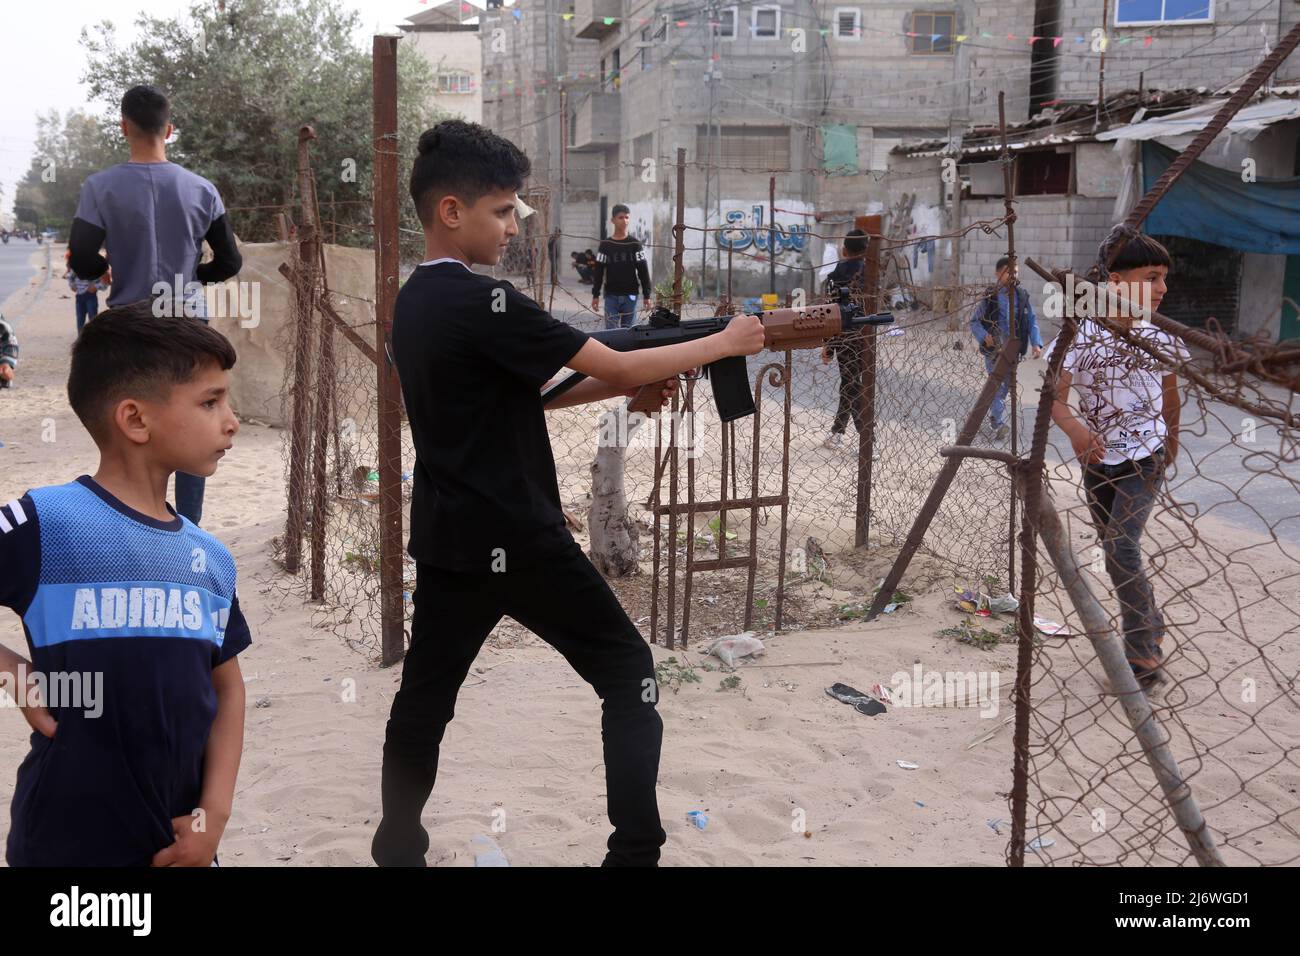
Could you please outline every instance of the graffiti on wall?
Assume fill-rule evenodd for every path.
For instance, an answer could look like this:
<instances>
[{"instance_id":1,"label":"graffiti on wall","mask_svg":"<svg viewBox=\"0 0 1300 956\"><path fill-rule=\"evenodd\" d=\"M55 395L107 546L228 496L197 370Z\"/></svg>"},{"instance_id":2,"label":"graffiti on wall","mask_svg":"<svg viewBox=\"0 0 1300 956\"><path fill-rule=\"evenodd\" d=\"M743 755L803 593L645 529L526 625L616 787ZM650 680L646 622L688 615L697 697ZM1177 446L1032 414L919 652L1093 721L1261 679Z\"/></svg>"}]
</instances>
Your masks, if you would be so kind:
<instances>
[{"instance_id":1,"label":"graffiti on wall","mask_svg":"<svg viewBox=\"0 0 1300 956\"><path fill-rule=\"evenodd\" d=\"M809 226L805 224L775 222L769 227L765 220L766 205L755 203L747 208L724 209L723 220L729 226L716 233L717 243L722 250L747 251L751 253L767 253L771 242L775 257L790 252L802 255L809 237Z\"/></svg>"}]
</instances>

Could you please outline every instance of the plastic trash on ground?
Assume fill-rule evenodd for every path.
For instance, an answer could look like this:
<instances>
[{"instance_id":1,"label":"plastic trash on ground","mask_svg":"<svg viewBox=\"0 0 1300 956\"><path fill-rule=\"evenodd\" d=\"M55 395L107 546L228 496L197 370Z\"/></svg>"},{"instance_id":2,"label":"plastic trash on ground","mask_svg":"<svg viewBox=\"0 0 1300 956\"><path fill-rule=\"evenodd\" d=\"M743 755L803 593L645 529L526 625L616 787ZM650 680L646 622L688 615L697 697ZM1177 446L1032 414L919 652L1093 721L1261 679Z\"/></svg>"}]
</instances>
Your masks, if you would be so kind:
<instances>
[{"instance_id":1,"label":"plastic trash on ground","mask_svg":"<svg viewBox=\"0 0 1300 956\"><path fill-rule=\"evenodd\" d=\"M761 641L753 636L753 632L748 631L741 634L718 638L713 641L703 652L707 655L713 655L717 657L730 667L735 667L739 658L761 655L766 650Z\"/></svg>"},{"instance_id":2,"label":"plastic trash on ground","mask_svg":"<svg viewBox=\"0 0 1300 956\"><path fill-rule=\"evenodd\" d=\"M508 867L509 864L503 852L493 839L487 836L480 834L471 838L471 842L475 848L475 867Z\"/></svg>"}]
</instances>

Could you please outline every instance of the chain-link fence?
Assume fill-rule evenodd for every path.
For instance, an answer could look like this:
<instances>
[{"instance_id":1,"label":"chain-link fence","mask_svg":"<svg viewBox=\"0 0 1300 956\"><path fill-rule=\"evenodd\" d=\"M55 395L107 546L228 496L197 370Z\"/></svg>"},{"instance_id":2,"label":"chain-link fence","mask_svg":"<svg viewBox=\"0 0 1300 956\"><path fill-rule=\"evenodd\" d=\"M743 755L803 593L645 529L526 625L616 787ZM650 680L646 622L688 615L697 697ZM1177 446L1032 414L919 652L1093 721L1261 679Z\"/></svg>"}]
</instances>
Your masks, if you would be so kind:
<instances>
[{"instance_id":1,"label":"chain-link fence","mask_svg":"<svg viewBox=\"0 0 1300 956\"><path fill-rule=\"evenodd\" d=\"M996 376L967 326L971 310L989 290L965 287L933 295L906 288L900 302L938 304L895 312L893 324L814 348L756 355L746 363L759 413L723 424L705 383L691 380L657 419L633 429L618 412L624 399L554 410L547 417L562 503L583 546L592 536L593 466L604 446L626 446L618 464L637 572L609 582L646 637L672 644L749 629L797 629L868 617L887 602L907 601L895 588L919 544L927 559L912 563L903 588L972 586L992 594L1020 591L1010 862L1092 864L1213 862L1283 864L1300 857L1296 694L1300 531L1295 400L1300 350L1193 332L1160 319L1166 338L1152 346L1121 326L1066 323L1050 360L1028 458L1017 389L998 412ZM310 587L320 603L319 619L356 647L377 650L382 566L376 360L356 335L376 321L369 303L336 298L323 275L315 300L306 294L287 349L297 357L284 391L306 431L293 430L286 447L290 507L308 517L280 543L286 555L311 538ZM1107 388L1152 380L1182 412L1165 437L1128 419L1114 429L1153 442L1107 469L1079 464L1081 450L1048 425L1068 347L1121 356ZM604 324L571 289L546 276L557 238L542 216L510 253L529 270L525 283L561 319L591 331ZM403 423L400 450L403 525L407 523L413 448ZM1006 218L914 242L992 231L1015 222L1009 184ZM681 318L739 311L726 300L688 302ZM1173 179L1163 179L1134 214L1135 225ZM403 553L402 587L410 595L415 569ZM504 621L492 640L517 640L518 627ZM874 280L861 293L866 312L879 300ZM1141 395L1120 412L1141 418ZM798 285L815 294L814 267Z\"/></svg>"},{"instance_id":2,"label":"chain-link fence","mask_svg":"<svg viewBox=\"0 0 1300 956\"><path fill-rule=\"evenodd\" d=\"M856 547L860 437L854 420L861 400L862 363L846 355L854 346L791 351L783 629L823 625L859 616L940 464L935 454L982 386L987 373L963 318L982 289L969 289L952 315L920 309L896 313L895 323L876 332L876 374L868 549ZM297 357L286 369L285 408L292 407L299 376L308 395L329 394L333 424L325 446L326 487L323 586L317 619L358 647L376 647L379 545L376 379L373 359L337 333L330 381L320 379L321 337L333 324L318 311L303 324L300 314L281 331L283 353ZM674 423L691 426L690 447L679 457L680 500L686 501L687 468L694 470L697 501L777 496L781 493L785 390L762 378L760 416L722 425L706 380L682 386L692 398L690 414L662 412L663 443ZM1010 486L999 466L975 462L962 472L934 525L930 551L954 583L1007 578ZM743 570L723 569L700 578L693 599L692 626L700 637L741 631L748 603L756 628L773 626L781 552L780 507L760 507L754 522L746 509L728 509L725 540L734 555L755 539L759 562L754 596L750 599ZM562 503L574 520L574 536L587 546L592 466L601 442L614 438L601 419L627 402L620 399L551 411L547 416ZM623 465L629 519L637 529L642 573L610 580L634 621L648 625L653 558L654 422L632 429ZM684 564L690 544L698 561L717 557L722 522L717 509L696 513L689 542L684 518L677 532L678 557ZM373 336L373 302L321 290L340 320L369 341ZM589 332L604 322L561 285L547 296L556 315ZM415 455L408 430L402 427L402 502L408 506ZM764 352L748 360L751 383L770 363L784 364L783 353ZM686 317L713 314L717 304L696 302L683 311ZM661 521L661 574L666 573L668 517ZM285 440L286 483L290 481L293 429ZM414 566L405 558L405 592L414 588ZM660 465L661 496L667 500L671 475ZM531 240L545 250L547 234L540 228ZM828 441L843 409L838 442ZM310 539L313 508L304 502ZM724 427L729 454L723 467Z\"/></svg>"},{"instance_id":3,"label":"chain-link fence","mask_svg":"<svg viewBox=\"0 0 1300 956\"><path fill-rule=\"evenodd\" d=\"M1191 862L1194 855L1170 804L1195 804L1206 823L1203 838L1227 864L1288 864L1299 858L1300 712L1295 681L1300 669L1300 429L1292 388L1245 373L1223 374L1225 351L1188 353L1175 338L1139 328L1135 337L1150 348L1131 345L1091 323L1084 323L1075 342L1074 402L1113 447L1127 441L1134 464L1080 466L1076 450L1059 429L1053 429L1047 451L1049 496L1065 530L1062 539L1103 611L1102 624L1141 681L1143 702L1154 709L1145 722L1167 749L1164 762L1182 787L1168 796L1152 771L1151 753L1135 731L1125 692L1102 669L1087 606L1065 593L1072 572L1055 561L1042 567L1032 606L1043 622L1032 657L1027 771L1030 860L1041 863L1170 865ZM1176 375L1181 413L1170 428L1152 418L1144 389L1168 383ZM1257 358L1279 351L1273 346L1251 350Z\"/></svg>"}]
</instances>

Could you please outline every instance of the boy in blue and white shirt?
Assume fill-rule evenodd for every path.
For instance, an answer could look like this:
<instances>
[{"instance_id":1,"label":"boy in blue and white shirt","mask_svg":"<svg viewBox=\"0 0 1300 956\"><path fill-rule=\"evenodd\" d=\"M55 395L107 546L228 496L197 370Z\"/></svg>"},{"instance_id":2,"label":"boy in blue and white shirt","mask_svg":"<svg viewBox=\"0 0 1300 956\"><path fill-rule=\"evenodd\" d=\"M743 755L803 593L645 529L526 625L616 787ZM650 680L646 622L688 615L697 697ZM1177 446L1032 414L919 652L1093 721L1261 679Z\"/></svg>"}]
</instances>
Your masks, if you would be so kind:
<instances>
[{"instance_id":1,"label":"boy in blue and white shirt","mask_svg":"<svg viewBox=\"0 0 1300 956\"><path fill-rule=\"evenodd\" d=\"M1041 355L1043 344L1035 313L1027 293L1020 285L1008 257L1003 255L996 263L996 281L976 304L971 315L969 325L988 374L992 374L998 354L1012 333L1011 316L1011 301L1014 297L1016 315L1015 334L1019 342L1018 361L1023 360L1028 350L1032 347L1032 357L1036 359ZM990 407L989 424L997 441L1004 441L1009 433L1006 416L1006 401L1010 386L1010 378L1003 380Z\"/></svg>"},{"instance_id":2,"label":"boy in blue and white shirt","mask_svg":"<svg viewBox=\"0 0 1300 956\"><path fill-rule=\"evenodd\" d=\"M64 276L70 290L74 295L77 331L80 332L86 321L94 318L99 309L98 292L111 286L111 270L106 271L102 276L96 279L85 279L78 277L69 264ZM70 248L65 254L65 259L70 263L72 253Z\"/></svg>"},{"instance_id":3,"label":"boy in blue and white shirt","mask_svg":"<svg viewBox=\"0 0 1300 956\"><path fill-rule=\"evenodd\" d=\"M236 354L224 336L194 318L155 318L148 301L105 312L85 327L73 346L68 388L70 403L101 451L98 471L61 486L36 488L0 507L0 603L21 615L31 661L0 645L0 686L19 702L32 729L30 752L18 770L5 855L10 866L211 865L230 813L243 738L244 687L236 655L250 644L249 629L239 608L234 561L222 543L178 514L164 501L168 478L177 469L210 476L239 428L226 400L228 373Z\"/></svg>"}]
</instances>

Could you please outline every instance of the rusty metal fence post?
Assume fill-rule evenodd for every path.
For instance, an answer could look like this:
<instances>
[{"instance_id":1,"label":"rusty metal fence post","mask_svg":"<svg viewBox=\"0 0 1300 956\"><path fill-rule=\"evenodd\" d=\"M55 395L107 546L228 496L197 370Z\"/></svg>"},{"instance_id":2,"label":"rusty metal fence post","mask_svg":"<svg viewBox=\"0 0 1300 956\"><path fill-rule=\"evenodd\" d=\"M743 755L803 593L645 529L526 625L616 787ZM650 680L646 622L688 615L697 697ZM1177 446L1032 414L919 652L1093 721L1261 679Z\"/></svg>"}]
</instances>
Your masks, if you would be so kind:
<instances>
[{"instance_id":1,"label":"rusty metal fence post","mask_svg":"<svg viewBox=\"0 0 1300 956\"><path fill-rule=\"evenodd\" d=\"M874 326L868 326L857 333L862 346L861 374L858 391L860 432L857 468L857 499L855 529L855 548L867 547L870 527L872 467L875 445L877 357L878 329ZM872 313L879 311L880 295L880 262L883 245L882 218L878 215L867 217L869 238L864 280L865 312Z\"/></svg>"},{"instance_id":2,"label":"rusty metal fence post","mask_svg":"<svg viewBox=\"0 0 1300 956\"><path fill-rule=\"evenodd\" d=\"M372 75L374 93L373 124L374 185L373 208L376 267L376 335L378 408L381 612L381 662L384 667L397 663L404 654L404 628L401 475L400 388L390 346L394 306L398 287L399 249L399 227L397 146L397 37L378 35L373 38Z\"/></svg>"},{"instance_id":3,"label":"rusty metal fence post","mask_svg":"<svg viewBox=\"0 0 1300 956\"><path fill-rule=\"evenodd\" d=\"M290 424L289 481L285 538L284 563L287 571L297 573L301 566L302 542L305 531L308 496L307 491L307 462L311 434L310 407L313 368L310 345L315 314L317 252L308 240L306 231L299 231L300 240L295 247L296 266L286 274L294 288L294 368L291 388L292 404ZM306 147L300 132L299 163L301 168Z\"/></svg>"},{"instance_id":4,"label":"rusty metal fence post","mask_svg":"<svg viewBox=\"0 0 1300 956\"><path fill-rule=\"evenodd\" d=\"M325 551L328 495L327 486L327 457L331 427L331 397L335 394L333 328L322 314L319 318L316 370L313 386L315 407L312 415L310 491L310 595L312 600L323 601L325 589ZM297 165L302 210L301 241L300 246L303 270L297 278L310 297L311 308L308 314L311 322L318 322L315 304L323 286L323 258L316 190L310 163L309 142L317 137L311 126L304 126L299 130Z\"/></svg>"}]
</instances>

